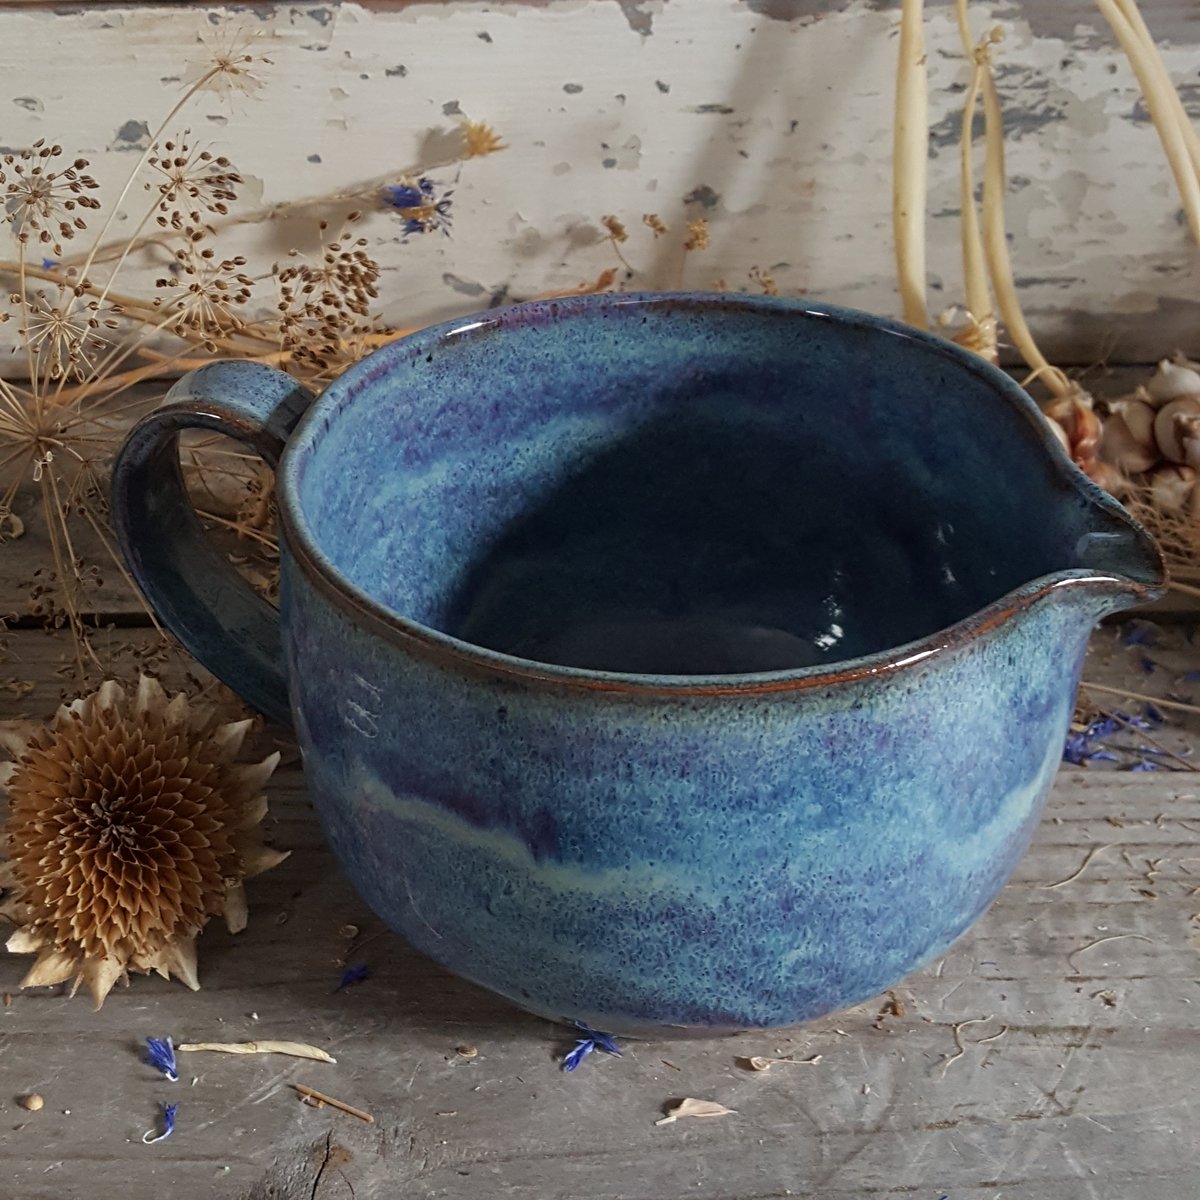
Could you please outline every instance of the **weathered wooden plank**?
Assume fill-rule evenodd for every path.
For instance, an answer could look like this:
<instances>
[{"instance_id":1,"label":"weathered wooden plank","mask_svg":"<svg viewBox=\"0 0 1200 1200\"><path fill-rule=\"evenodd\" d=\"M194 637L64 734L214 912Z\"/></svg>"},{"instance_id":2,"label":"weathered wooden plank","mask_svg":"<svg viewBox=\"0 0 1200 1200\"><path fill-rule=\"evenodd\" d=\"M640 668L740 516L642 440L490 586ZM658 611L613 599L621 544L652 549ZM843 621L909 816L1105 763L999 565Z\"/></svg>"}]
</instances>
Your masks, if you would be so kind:
<instances>
[{"instance_id":1,"label":"weathered wooden plank","mask_svg":"<svg viewBox=\"0 0 1200 1200\"><path fill-rule=\"evenodd\" d=\"M781 1196L1002 1195L1007 1200L1190 1200L1200 1179L1200 1140L1189 1114L1197 1099L1193 1063L1200 1048L1193 915L1200 907L1185 867L1200 867L1200 824L1189 776L1070 770L1061 775L1037 839L1016 878L978 927L938 962L897 988L902 1015L882 1014L883 998L791 1033L685 1043L629 1043L621 1060L590 1061L574 1076L555 1063L570 1036L441 971L382 929L332 863L293 767L271 784L270 838L293 855L250 885L251 925L234 938L215 926L202 937L200 993L145 977L113 995L99 1014L47 991L18 995L0 1013L0 1054L5 1082L0 1163L15 1196L44 1200L118 1194L137 1200L172 1194L288 1200L341 1197L473 1200L482 1195L599 1200L756 1200ZM170 1086L137 1061L141 1037L211 1040L281 1037L324 1044L339 1058L336 1067L282 1059L187 1058L182 1083ZM57 698L50 637L16 630L9 647L35 674L36 691L20 703L0 693L0 720ZM686 1094L718 1099L737 1113L719 1120L655 1127L665 1104ZM289 1089L296 1080L373 1112L375 1126L306 1108ZM155 1121L159 1099L180 1102L176 1136L155 1148L137 1141ZM735 1060L752 1054L822 1056L816 1065L747 1072ZM1099 838L1127 839L1132 867L1114 850L1061 888ZM1154 899L1128 894L1144 857L1162 857ZM343 963L370 965L367 981L336 992ZM0 957L0 991L15 992L21 961ZM24 1113L14 1097L33 1089L47 1098L41 1113ZM961 1030L964 1055L956 1059L955 1025L986 1018ZM1099 938L1129 933L1145 937L1093 945ZM454 1053L464 1043L478 1048L471 1059Z\"/></svg>"},{"instance_id":2,"label":"weathered wooden plank","mask_svg":"<svg viewBox=\"0 0 1200 1200\"><path fill-rule=\"evenodd\" d=\"M881 312L897 311L889 203L895 0L758 0L652 4L639 0L500 4L259 4L237 13L275 63L257 102L232 107L206 93L179 119L232 158L244 177L247 210L337 191L350 183L430 163L458 111L494 123L511 148L503 154L433 174L441 186L455 185L453 239L404 239L396 214L373 213L364 229L384 267L382 306L386 319L407 327L592 278L618 262L598 222L605 213L623 217L633 233L623 252L638 270L633 286L753 286L752 269L769 269L782 288ZM1053 356L1068 362L1156 357L1197 338L1196 264L1167 167L1128 66L1093 5L1081 0L1025 0L1000 7L973 6L978 26L999 21L1008 35L996 52L1009 132L1010 228L1017 280L1033 327ZM3 144L18 149L45 135L88 157L107 197L118 195L138 151L179 94L210 26L204 6L90 5L0 8L0 63L8 90ZM963 299L958 243L957 133L967 69L948 3L928 6L932 136L929 237L932 304L946 309ZM1193 61L1200 37L1190 0L1157 0L1143 7L1188 105L1197 108ZM312 250L313 220L265 222L228 245L249 252L258 273L291 248ZM712 246L683 263L677 234L655 241L640 219L653 209L675 230L699 214L712 223ZM134 265L124 290L153 297L158 266ZM139 185L130 194L127 229L139 223L144 196ZM48 78L39 49L50 44L59 68ZM258 311L273 308L270 282L259 287Z\"/></svg>"}]
</instances>

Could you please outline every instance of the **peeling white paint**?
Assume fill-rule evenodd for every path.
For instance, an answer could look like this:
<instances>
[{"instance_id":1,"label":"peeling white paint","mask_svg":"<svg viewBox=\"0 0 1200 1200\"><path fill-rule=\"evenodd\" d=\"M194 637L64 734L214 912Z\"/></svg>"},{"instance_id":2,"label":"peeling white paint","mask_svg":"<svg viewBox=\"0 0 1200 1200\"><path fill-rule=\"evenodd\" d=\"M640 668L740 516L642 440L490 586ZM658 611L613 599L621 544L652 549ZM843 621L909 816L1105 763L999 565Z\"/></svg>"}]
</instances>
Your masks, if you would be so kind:
<instances>
[{"instance_id":1,"label":"peeling white paint","mask_svg":"<svg viewBox=\"0 0 1200 1200\"><path fill-rule=\"evenodd\" d=\"M385 273L385 316L398 324L422 324L506 298L575 285L617 264L596 223L607 212L625 219L632 237L623 249L648 286L751 286L750 268L770 268L782 288L878 312L897 312L890 239L890 160L896 14L869 0L793 7L770 2L589 0L498 7L458 1L374 10L348 4L241 11L232 18L262 32L273 62L260 99L229 105L205 95L189 110L185 123L254 182L245 189L251 207L314 195L423 160L459 110L500 129L511 149L465 166L455 185L455 236L402 243L397 218L379 212L366 229ZM1139 119L1136 84L1120 52L1094 23L1071 33L1006 8L998 60L1009 122L1010 219L1015 267L1034 330L1055 354L1084 361L1110 350L1116 359L1142 359L1200 341L1200 275L1154 131ZM213 8L88 8L63 14L44 9L0 9L0 63L10 102L0 105L0 145L19 148L42 136L88 157L109 198L119 191L145 137L178 98ZM935 7L927 28L933 126L929 246L935 305L959 301L956 125L966 71L949 8ZM690 215L712 220L712 247L683 264L674 238L655 241L640 219L649 210L678 230ZM266 264L309 236L312 221L287 221L258 228L239 247ZM1197 47L1175 43L1164 54L1176 79L1196 82ZM154 291L151 273L124 278L122 290ZM140 219L141 192L134 192L122 230ZM53 71L40 49L55 46Z\"/></svg>"}]
</instances>

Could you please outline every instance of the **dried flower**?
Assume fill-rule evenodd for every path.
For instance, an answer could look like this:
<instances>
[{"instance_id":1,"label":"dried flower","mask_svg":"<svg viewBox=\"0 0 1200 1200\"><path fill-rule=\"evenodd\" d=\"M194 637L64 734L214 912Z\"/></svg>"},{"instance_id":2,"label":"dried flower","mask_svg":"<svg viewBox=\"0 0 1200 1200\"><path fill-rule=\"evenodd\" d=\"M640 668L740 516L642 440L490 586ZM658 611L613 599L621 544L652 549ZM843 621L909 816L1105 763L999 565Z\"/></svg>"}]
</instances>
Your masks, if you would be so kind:
<instances>
[{"instance_id":1,"label":"dried flower","mask_svg":"<svg viewBox=\"0 0 1200 1200\"><path fill-rule=\"evenodd\" d=\"M420 207L434 194L435 186L429 178L421 177L414 181L388 185L383 188L382 201L385 206L402 211Z\"/></svg>"},{"instance_id":2,"label":"dried flower","mask_svg":"<svg viewBox=\"0 0 1200 1200\"><path fill-rule=\"evenodd\" d=\"M319 266L298 261L276 270L279 287L280 341L296 363L324 372L345 362L357 336L369 331L370 302L378 296L379 265L366 251L367 238L352 236L350 227L362 218L359 212L350 212L340 233L331 241L324 240L330 228L324 220L319 226L323 241Z\"/></svg>"},{"instance_id":3,"label":"dried flower","mask_svg":"<svg viewBox=\"0 0 1200 1200\"><path fill-rule=\"evenodd\" d=\"M769 295L779 295L779 289L778 284L773 275L767 269L756 267L751 268L750 278L758 284L764 294ZM707 246L707 234L705 243Z\"/></svg>"},{"instance_id":4,"label":"dried flower","mask_svg":"<svg viewBox=\"0 0 1200 1200\"><path fill-rule=\"evenodd\" d=\"M422 175L414 181L407 181L384 187L381 200L385 206L396 210L405 221L404 230L405 237L440 230L448 236L451 223L452 189L438 195L436 182Z\"/></svg>"},{"instance_id":5,"label":"dried flower","mask_svg":"<svg viewBox=\"0 0 1200 1200\"><path fill-rule=\"evenodd\" d=\"M117 321L102 311L97 300L79 300L67 289L61 289L57 302L51 303L43 292L33 296L23 308L21 333L46 378L55 381L69 377L84 378L94 371L95 357L109 344L98 330L117 328Z\"/></svg>"},{"instance_id":6,"label":"dried flower","mask_svg":"<svg viewBox=\"0 0 1200 1200\"><path fill-rule=\"evenodd\" d=\"M656 237L668 232L668 228L658 215L654 213L645 213L642 218L643 223L653 231Z\"/></svg>"},{"instance_id":7,"label":"dried flower","mask_svg":"<svg viewBox=\"0 0 1200 1200\"><path fill-rule=\"evenodd\" d=\"M507 148L497 133L486 123L467 120L463 125L463 130L465 147L463 157L468 158L480 157L498 152Z\"/></svg>"},{"instance_id":8,"label":"dried flower","mask_svg":"<svg viewBox=\"0 0 1200 1200\"><path fill-rule=\"evenodd\" d=\"M5 907L21 926L8 940L9 951L39 956L20 986L46 986L73 980L72 992L85 983L98 1009L112 986L133 971L175 974L189 987L197 989L195 938L212 915L222 915L233 933L246 927L245 880L287 857L262 845L258 827L268 807L262 789L279 759L278 752L255 764L233 764L251 722L219 723L214 716L194 713L182 692L169 701L159 683L143 675L131 701L115 681L59 710L53 725L36 734L0 776L8 791L7 868L17 894Z\"/></svg>"},{"instance_id":9,"label":"dried flower","mask_svg":"<svg viewBox=\"0 0 1200 1200\"><path fill-rule=\"evenodd\" d=\"M171 1104L162 1103L163 1115L163 1131L156 1135L153 1130L148 1131L142 1135L143 1144L150 1145L165 1140L171 1136L174 1130L176 1114L179 1107L178 1103Z\"/></svg>"},{"instance_id":10,"label":"dried flower","mask_svg":"<svg viewBox=\"0 0 1200 1200\"><path fill-rule=\"evenodd\" d=\"M171 1082L177 1082L179 1077L177 1067L174 1046L171 1038L160 1039L147 1037L147 1050L144 1060L147 1064L159 1071Z\"/></svg>"},{"instance_id":11,"label":"dried flower","mask_svg":"<svg viewBox=\"0 0 1200 1200\"><path fill-rule=\"evenodd\" d=\"M600 218L602 224L614 242L622 243L628 240L628 233L623 223L615 215L605 215Z\"/></svg>"},{"instance_id":12,"label":"dried flower","mask_svg":"<svg viewBox=\"0 0 1200 1200\"><path fill-rule=\"evenodd\" d=\"M365 964L346 969L342 975L340 981L334 991L337 992L366 980L369 975L369 967Z\"/></svg>"},{"instance_id":13,"label":"dried flower","mask_svg":"<svg viewBox=\"0 0 1200 1200\"><path fill-rule=\"evenodd\" d=\"M575 1025L583 1035L576 1042L575 1046L562 1060L562 1069L569 1072L576 1070L586 1057L598 1049L610 1055L620 1057L621 1052L612 1035L592 1029L582 1022L576 1021Z\"/></svg>"},{"instance_id":14,"label":"dried flower","mask_svg":"<svg viewBox=\"0 0 1200 1200\"><path fill-rule=\"evenodd\" d=\"M687 222L688 236L684 243L684 249L688 251L702 250L707 248L710 243L710 231L708 221L704 218L695 218Z\"/></svg>"},{"instance_id":15,"label":"dried flower","mask_svg":"<svg viewBox=\"0 0 1200 1200\"><path fill-rule=\"evenodd\" d=\"M205 48L205 53L193 66L186 81L192 89L209 91L226 98L236 95L251 97L261 88L263 81L255 68L271 65L272 61L264 55L251 50L257 39L256 35L242 29L219 24L214 32L199 39Z\"/></svg>"},{"instance_id":16,"label":"dried flower","mask_svg":"<svg viewBox=\"0 0 1200 1200\"><path fill-rule=\"evenodd\" d=\"M242 327L237 311L251 299L254 280L243 271L247 261L243 256L217 260L214 249L203 244L207 233L201 228L185 227L183 247L176 252L172 277L156 279L156 287L174 291L164 307L168 316L167 327L178 333L190 331L201 338L206 349L213 353L217 348L214 338L237 331Z\"/></svg>"},{"instance_id":17,"label":"dried flower","mask_svg":"<svg viewBox=\"0 0 1200 1200\"><path fill-rule=\"evenodd\" d=\"M148 166L159 173L156 183L148 181L143 185L148 191L156 185L160 195L157 222L162 227L181 228L180 205L193 205L215 215L227 215L230 203L237 199L236 187L243 182L228 158L197 150L186 141L191 132L185 129L178 141L170 140L163 142L157 153L148 157Z\"/></svg>"},{"instance_id":18,"label":"dried flower","mask_svg":"<svg viewBox=\"0 0 1200 1200\"><path fill-rule=\"evenodd\" d=\"M30 149L4 155L0 160L0 186L6 199L7 213L22 246L31 241L53 249L55 255L63 255L62 242L72 239L87 226L80 209L99 209L99 201L88 193L99 187L96 180L84 172L89 164L86 159L78 158L67 168L55 170L53 164L63 153L62 146L48 145L40 138Z\"/></svg>"}]
</instances>

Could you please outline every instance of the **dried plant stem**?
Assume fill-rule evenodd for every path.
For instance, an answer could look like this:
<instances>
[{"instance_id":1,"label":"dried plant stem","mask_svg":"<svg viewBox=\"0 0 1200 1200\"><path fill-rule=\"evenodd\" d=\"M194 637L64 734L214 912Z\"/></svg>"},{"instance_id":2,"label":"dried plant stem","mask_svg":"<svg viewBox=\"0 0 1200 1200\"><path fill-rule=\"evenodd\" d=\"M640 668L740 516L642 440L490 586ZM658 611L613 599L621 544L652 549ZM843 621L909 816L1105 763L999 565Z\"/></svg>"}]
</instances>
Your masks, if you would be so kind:
<instances>
[{"instance_id":1,"label":"dried plant stem","mask_svg":"<svg viewBox=\"0 0 1200 1200\"><path fill-rule=\"evenodd\" d=\"M965 1056L966 1050L962 1040L962 1030L968 1026L975 1024L986 1023L992 1020L993 1016L989 1015L985 1017L970 1019L959 1022L953 1026L952 1034L956 1048L955 1053L947 1057L944 1061L942 1071L943 1078L951 1065Z\"/></svg>"},{"instance_id":2,"label":"dried plant stem","mask_svg":"<svg viewBox=\"0 0 1200 1200\"><path fill-rule=\"evenodd\" d=\"M1176 113L1194 169L1200 174L1200 136L1188 115L1179 92L1172 82L1157 46L1135 0L1117 0L1123 14L1145 45L1150 59L1165 81L1168 97Z\"/></svg>"},{"instance_id":3,"label":"dried plant stem","mask_svg":"<svg viewBox=\"0 0 1200 1200\"><path fill-rule=\"evenodd\" d=\"M1193 597L1200 598L1200 587L1195 586L1184 583L1176 579L1172 578L1168 583L1169 590L1175 591Z\"/></svg>"},{"instance_id":4,"label":"dried plant stem","mask_svg":"<svg viewBox=\"0 0 1200 1200\"><path fill-rule=\"evenodd\" d=\"M320 1107L327 1105L367 1123L374 1123L374 1117L366 1112L304 1085L292 1083L292 1087L300 1096L303 1101L315 1107Z\"/></svg>"},{"instance_id":5,"label":"dried plant stem","mask_svg":"<svg viewBox=\"0 0 1200 1200\"><path fill-rule=\"evenodd\" d=\"M986 69L987 48L995 36L994 30L978 48L972 39L967 12L967 0L956 0L956 14L964 52L973 62L972 75L964 102L960 146L960 183L961 235L965 296L969 315L980 335L981 353L994 360L997 353L997 330L976 203L973 159L974 123Z\"/></svg>"},{"instance_id":6,"label":"dried plant stem","mask_svg":"<svg viewBox=\"0 0 1200 1200\"><path fill-rule=\"evenodd\" d=\"M1137 10L1130 0L1096 0L1098 8L1107 20L1131 65L1175 179L1193 239L1200 244L1200 149L1178 96L1140 14L1130 19Z\"/></svg>"},{"instance_id":7,"label":"dried plant stem","mask_svg":"<svg viewBox=\"0 0 1200 1200\"><path fill-rule=\"evenodd\" d=\"M1158 697L1127 689L1120 689L1097 684L1086 681L1080 685L1086 690L1098 692L1123 698L1141 701L1150 703L1158 707L1196 714L1200 714L1200 706Z\"/></svg>"},{"instance_id":8,"label":"dried plant stem","mask_svg":"<svg viewBox=\"0 0 1200 1200\"><path fill-rule=\"evenodd\" d=\"M1122 714L1099 708L1097 710L1101 716L1112 719L1136 734L1143 741L1180 764L1181 769L1192 772L1200 771L1200 767L1167 747L1159 740L1143 729L1139 728L1130 720Z\"/></svg>"},{"instance_id":9,"label":"dried plant stem","mask_svg":"<svg viewBox=\"0 0 1200 1200\"><path fill-rule=\"evenodd\" d=\"M1076 949L1067 956L1068 964L1074 972L1079 973L1079 968L1074 960L1079 954L1097 946L1117 940L1134 939L1153 944L1153 939L1144 935L1126 933L1102 937Z\"/></svg>"},{"instance_id":10,"label":"dried plant stem","mask_svg":"<svg viewBox=\"0 0 1200 1200\"><path fill-rule=\"evenodd\" d=\"M923 0L903 0L900 29L898 66L896 87L893 162L893 228L899 287L905 320L913 326L923 329L929 328L926 289L925 221L926 215L928 140L928 93L923 21Z\"/></svg>"},{"instance_id":11,"label":"dried plant stem","mask_svg":"<svg viewBox=\"0 0 1200 1200\"><path fill-rule=\"evenodd\" d=\"M400 179L409 178L455 165L462 161L461 155L432 161L421 165L392 171L359 181L337 191L264 206L244 213L234 213L208 223L214 232L240 225L260 223L298 215L310 210L325 210L334 205L375 201L382 189ZM92 261L105 262L118 255L124 256L168 240L169 235L152 233L128 241L120 239L99 248Z\"/></svg>"},{"instance_id":12,"label":"dried plant stem","mask_svg":"<svg viewBox=\"0 0 1200 1200\"><path fill-rule=\"evenodd\" d=\"M1070 395L1075 388L1061 370L1050 365L1041 353L1027 325L1017 296L1006 236L1004 212L1004 195L1006 184L1002 110L989 59L983 56L983 95L984 99L986 163L983 184L983 232L985 253L999 312L1015 345L1035 376L1041 379L1056 397Z\"/></svg>"},{"instance_id":13,"label":"dried plant stem","mask_svg":"<svg viewBox=\"0 0 1200 1200\"><path fill-rule=\"evenodd\" d=\"M1087 854L1079 867L1070 876L1048 885L1039 885L1040 890L1053 890L1066 885L1080 878L1094 859L1105 850L1112 848L1116 844L1106 844L1092 847Z\"/></svg>"},{"instance_id":14,"label":"dried plant stem","mask_svg":"<svg viewBox=\"0 0 1200 1200\"><path fill-rule=\"evenodd\" d=\"M213 64L189 86L160 123L158 127L148 140L145 148L135 164L114 204L110 207L107 217L83 263L79 273L84 278L93 264L106 236L135 181L157 146L160 139L168 126L195 95L223 70L219 64ZM125 251L121 255L122 262L129 252L130 244L129 239L120 239Z\"/></svg>"}]
</instances>

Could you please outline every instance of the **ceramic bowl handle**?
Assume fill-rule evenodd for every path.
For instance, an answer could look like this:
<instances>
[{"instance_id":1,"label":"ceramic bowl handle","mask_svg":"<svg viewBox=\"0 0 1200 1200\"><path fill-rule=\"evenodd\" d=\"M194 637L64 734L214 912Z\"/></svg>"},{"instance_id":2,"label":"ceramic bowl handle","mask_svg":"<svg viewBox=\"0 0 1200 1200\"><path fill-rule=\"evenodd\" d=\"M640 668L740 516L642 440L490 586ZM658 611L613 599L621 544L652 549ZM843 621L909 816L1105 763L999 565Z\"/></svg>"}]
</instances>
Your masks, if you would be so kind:
<instances>
[{"instance_id":1,"label":"ceramic bowl handle","mask_svg":"<svg viewBox=\"0 0 1200 1200\"><path fill-rule=\"evenodd\" d=\"M263 364L231 361L208 364L176 381L160 407L140 421L130 432L114 464L112 479L112 516L121 551L133 577L157 616L195 658L260 712L283 724L290 723L278 614L209 543L186 492L178 452L179 434L186 429L202 429L226 435L246 444L272 467L277 465L288 437L313 396L286 374Z\"/></svg>"}]
</instances>

